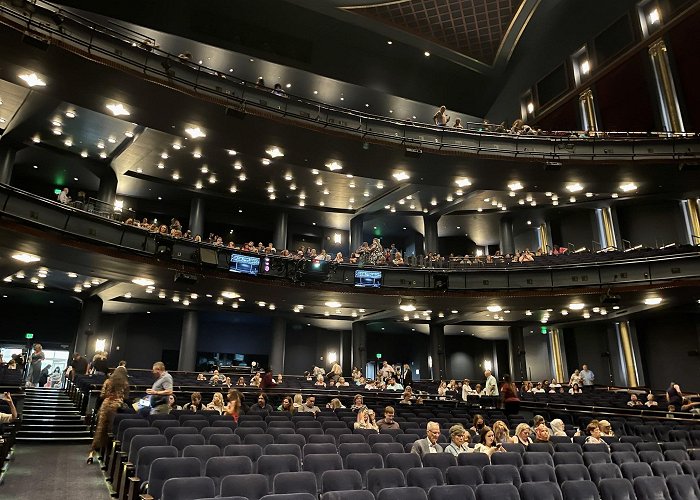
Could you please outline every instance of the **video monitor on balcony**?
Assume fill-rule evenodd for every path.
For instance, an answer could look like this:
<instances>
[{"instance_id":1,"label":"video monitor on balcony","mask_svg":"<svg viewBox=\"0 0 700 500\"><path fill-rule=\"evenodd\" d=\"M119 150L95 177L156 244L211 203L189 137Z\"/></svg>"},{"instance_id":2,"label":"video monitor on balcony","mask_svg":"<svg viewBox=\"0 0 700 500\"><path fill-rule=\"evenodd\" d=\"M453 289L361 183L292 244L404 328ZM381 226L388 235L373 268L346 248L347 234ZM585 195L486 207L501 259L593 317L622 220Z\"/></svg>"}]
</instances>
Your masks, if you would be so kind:
<instances>
[{"instance_id":1,"label":"video monitor on balcony","mask_svg":"<svg viewBox=\"0 0 700 500\"><path fill-rule=\"evenodd\" d=\"M237 273L256 275L259 273L260 261L261 261L260 257L251 256L233 253L231 255L229 266L229 271Z\"/></svg>"},{"instance_id":2,"label":"video monitor on balcony","mask_svg":"<svg viewBox=\"0 0 700 500\"><path fill-rule=\"evenodd\" d=\"M358 287L377 288L381 287L382 281L382 272L378 271L364 270L359 269L355 271L355 286Z\"/></svg>"}]
</instances>

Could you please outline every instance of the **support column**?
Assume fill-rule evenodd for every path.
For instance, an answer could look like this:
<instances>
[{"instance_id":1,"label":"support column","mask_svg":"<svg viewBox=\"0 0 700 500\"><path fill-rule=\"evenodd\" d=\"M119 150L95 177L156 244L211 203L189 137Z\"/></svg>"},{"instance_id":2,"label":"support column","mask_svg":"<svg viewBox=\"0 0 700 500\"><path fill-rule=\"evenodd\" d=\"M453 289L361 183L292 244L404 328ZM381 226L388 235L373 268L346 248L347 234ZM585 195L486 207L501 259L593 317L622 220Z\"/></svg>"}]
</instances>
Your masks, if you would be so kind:
<instances>
[{"instance_id":1,"label":"support column","mask_svg":"<svg viewBox=\"0 0 700 500\"><path fill-rule=\"evenodd\" d=\"M616 234L614 220L612 211L610 207L601 208L595 209L596 215L596 222L600 245L602 249L614 247L624 251L624 246L620 247Z\"/></svg>"},{"instance_id":2,"label":"support column","mask_svg":"<svg viewBox=\"0 0 700 500\"><path fill-rule=\"evenodd\" d=\"M283 373L284 371L285 348L286 344L286 320L281 317L274 317L272 325L272 342L269 360L270 369L273 371L273 374Z\"/></svg>"},{"instance_id":3,"label":"support column","mask_svg":"<svg viewBox=\"0 0 700 500\"><path fill-rule=\"evenodd\" d=\"M277 215L273 236L273 244L276 249L280 251L287 248L288 232L288 215L286 211L281 211L277 213Z\"/></svg>"},{"instance_id":4,"label":"support column","mask_svg":"<svg viewBox=\"0 0 700 500\"><path fill-rule=\"evenodd\" d=\"M654 73L661 112L664 128L667 132L680 133L685 131L675 86L667 52L667 48L663 40L659 40L649 47L649 53Z\"/></svg>"},{"instance_id":5,"label":"support column","mask_svg":"<svg viewBox=\"0 0 700 500\"><path fill-rule=\"evenodd\" d=\"M203 198L193 198L191 201L189 221L189 225L188 229L191 231L192 237L199 235L205 240L205 236L203 233L204 216L205 204Z\"/></svg>"},{"instance_id":6,"label":"support column","mask_svg":"<svg viewBox=\"0 0 700 500\"><path fill-rule=\"evenodd\" d=\"M432 215L423 215L424 223L424 254L433 253L438 252L438 223L440 216Z\"/></svg>"},{"instance_id":7,"label":"support column","mask_svg":"<svg viewBox=\"0 0 700 500\"><path fill-rule=\"evenodd\" d=\"M5 146L0 149L0 184L10 184L11 178L17 150L9 146Z\"/></svg>"},{"instance_id":8,"label":"support column","mask_svg":"<svg viewBox=\"0 0 700 500\"><path fill-rule=\"evenodd\" d=\"M366 331L366 325L364 322L356 321L352 323L352 333L351 337L352 347L352 357L351 362L353 367L357 367L364 375L367 362Z\"/></svg>"},{"instance_id":9,"label":"support column","mask_svg":"<svg viewBox=\"0 0 700 500\"><path fill-rule=\"evenodd\" d=\"M198 312L189 310L184 312L183 316L179 358L178 363L178 370L183 371L194 371L196 362L198 329Z\"/></svg>"},{"instance_id":10,"label":"support column","mask_svg":"<svg viewBox=\"0 0 700 500\"><path fill-rule=\"evenodd\" d=\"M527 380L527 375L526 352L524 348L524 339L523 328L519 326L510 326L508 332L510 363L510 373L514 380Z\"/></svg>"},{"instance_id":11,"label":"support column","mask_svg":"<svg viewBox=\"0 0 700 500\"><path fill-rule=\"evenodd\" d=\"M512 219L509 217L503 217L500 222L500 249L502 254L511 254L511 255L515 253L513 234Z\"/></svg>"},{"instance_id":12,"label":"support column","mask_svg":"<svg viewBox=\"0 0 700 500\"><path fill-rule=\"evenodd\" d=\"M116 198L117 187L118 183L117 176L113 169L109 166L107 166L103 173L99 177L100 181L97 198L111 206L113 206Z\"/></svg>"},{"instance_id":13,"label":"support column","mask_svg":"<svg viewBox=\"0 0 700 500\"><path fill-rule=\"evenodd\" d=\"M446 362L444 344L444 326L441 324L430 324L430 335L431 355L432 365L431 369L432 373L432 378L435 382L446 378Z\"/></svg>"},{"instance_id":14,"label":"support column","mask_svg":"<svg viewBox=\"0 0 700 500\"><path fill-rule=\"evenodd\" d=\"M693 245L700 245L700 211L698 205L698 200L694 198L680 201L681 207L683 213L687 238L687 243Z\"/></svg>"},{"instance_id":15,"label":"support column","mask_svg":"<svg viewBox=\"0 0 700 500\"><path fill-rule=\"evenodd\" d=\"M579 105L581 113L583 129L588 132L598 132L598 127L597 118L594 105L593 94L591 89L587 89L579 95Z\"/></svg>"},{"instance_id":16,"label":"support column","mask_svg":"<svg viewBox=\"0 0 700 500\"><path fill-rule=\"evenodd\" d=\"M363 241L363 229L364 215L360 214L352 218L350 222L350 233L349 252L351 253L360 247Z\"/></svg>"},{"instance_id":17,"label":"support column","mask_svg":"<svg viewBox=\"0 0 700 500\"><path fill-rule=\"evenodd\" d=\"M558 328L550 328L549 339L549 347L551 355L551 367L554 378L561 383L568 381L566 368L564 364L565 357L563 344L561 340L560 332Z\"/></svg>"},{"instance_id":18,"label":"support column","mask_svg":"<svg viewBox=\"0 0 700 500\"><path fill-rule=\"evenodd\" d=\"M96 351L94 342L95 338L94 335L97 331L102 310L103 302L101 298L97 296L92 296L85 300L83 303L78 327L74 341L74 352L78 352L84 355L90 360ZM93 341L91 346L90 341Z\"/></svg>"},{"instance_id":19,"label":"support column","mask_svg":"<svg viewBox=\"0 0 700 500\"><path fill-rule=\"evenodd\" d=\"M546 255L552 248L551 239L551 235L547 222L543 222L537 229L538 233L538 239L542 250Z\"/></svg>"},{"instance_id":20,"label":"support column","mask_svg":"<svg viewBox=\"0 0 700 500\"><path fill-rule=\"evenodd\" d=\"M638 364L639 356L639 352L636 334L633 327L629 321L622 321L615 324L620 355L623 380L623 384L630 387L635 387L643 385L643 375Z\"/></svg>"}]
</instances>

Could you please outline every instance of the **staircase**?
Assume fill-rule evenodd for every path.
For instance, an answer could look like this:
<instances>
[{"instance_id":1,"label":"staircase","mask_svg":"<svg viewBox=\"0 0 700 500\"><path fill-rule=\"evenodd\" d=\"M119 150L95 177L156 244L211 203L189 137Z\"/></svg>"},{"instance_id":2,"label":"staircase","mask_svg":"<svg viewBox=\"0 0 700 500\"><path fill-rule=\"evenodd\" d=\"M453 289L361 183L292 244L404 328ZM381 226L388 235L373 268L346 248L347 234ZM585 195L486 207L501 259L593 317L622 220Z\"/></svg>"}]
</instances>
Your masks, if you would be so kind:
<instances>
[{"instance_id":1,"label":"staircase","mask_svg":"<svg viewBox=\"0 0 700 500\"><path fill-rule=\"evenodd\" d=\"M26 388L25 397L21 415L22 419L21 428L17 434L16 440L22 442L57 442L61 441L80 442L88 442L92 439L88 430L83 416L81 416L76 406L62 390L46 388Z\"/></svg>"}]
</instances>

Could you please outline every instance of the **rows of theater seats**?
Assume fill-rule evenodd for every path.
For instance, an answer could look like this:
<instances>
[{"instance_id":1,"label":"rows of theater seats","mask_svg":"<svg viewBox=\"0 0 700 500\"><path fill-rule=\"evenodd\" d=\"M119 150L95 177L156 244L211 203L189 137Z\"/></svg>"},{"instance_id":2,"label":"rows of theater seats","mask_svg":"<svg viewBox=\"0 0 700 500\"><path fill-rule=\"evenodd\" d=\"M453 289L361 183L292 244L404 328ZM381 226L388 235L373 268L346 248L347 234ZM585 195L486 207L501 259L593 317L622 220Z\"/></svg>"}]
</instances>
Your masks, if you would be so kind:
<instances>
[{"instance_id":1,"label":"rows of theater seats","mask_svg":"<svg viewBox=\"0 0 700 500\"><path fill-rule=\"evenodd\" d=\"M324 500L359 499L393 500L430 499L434 500L510 498L523 500L636 499L700 500L700 427L665 428L656 433L653 425L634 426L642 434L608 438L610 445L580 444L583 438L556 437L550 444L505 445L506 452L495 453L491 459L484 453L460 454L457 458L448 453L430 454L421 459L408 451L415 440L425 436L425 419L407 411L397 418L402 429L387 431L350 430L350 414L295 415L273 412L268 415L240 415L238 425L228 416L197 413L178 412L168 415L153 415L145 419L129 413L115 416L113 445L104 451L107 474L122 500L136 499L141 489L153 499L191 500L216 496L255 500L274 494L297 494L280 500L316 498L320 494ZM451 419L432 416L443 426L439 442L447 443L447 426L454 422L468 424L463 409L461 418L454 414ZM509 427L525 419L511 416ZM493 411L487 422L504 415ZM668 437L663 443L658 441L659 435Z\"/></svg>"}]
</instances>

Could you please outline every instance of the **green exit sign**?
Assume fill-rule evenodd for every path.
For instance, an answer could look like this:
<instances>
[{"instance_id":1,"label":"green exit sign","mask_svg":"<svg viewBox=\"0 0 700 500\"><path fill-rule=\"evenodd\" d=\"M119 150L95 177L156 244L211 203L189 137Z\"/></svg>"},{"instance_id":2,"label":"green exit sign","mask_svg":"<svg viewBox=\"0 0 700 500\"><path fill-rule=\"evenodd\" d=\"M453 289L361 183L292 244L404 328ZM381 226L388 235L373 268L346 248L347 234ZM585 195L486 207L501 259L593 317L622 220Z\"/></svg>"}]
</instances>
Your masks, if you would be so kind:
<instances>
[{"instance_id":1,"label":"green exit sign","mask_svg":"<svg viewBox=\"0 0 700 500\"><path fill-rule=\"evenodd\" d=\"M33 339L34 334L32 333L25 333L25 338L28 339Z\"/></svg>"},{"instance_id":2,"label":"green exit sign","mask_svg":"<svg viewBox=\"0 0 700 500\"><path fill-rule=\"evenodd\" d=\"M376 356L377 359L381 359L382 358L382 354L381 353L377 353Z\"/></svg>"},{"instance_id":3,"label":"green exit sign","mask_svg":"<svg viewBox=\"0 0 700 500\"><path fill-rule=\"evenodd\" d=\"M541 327L541 334L545 335L549 332L548 331L547 327L543 327L545 326Z\"/></svg>"}]
</instances>

